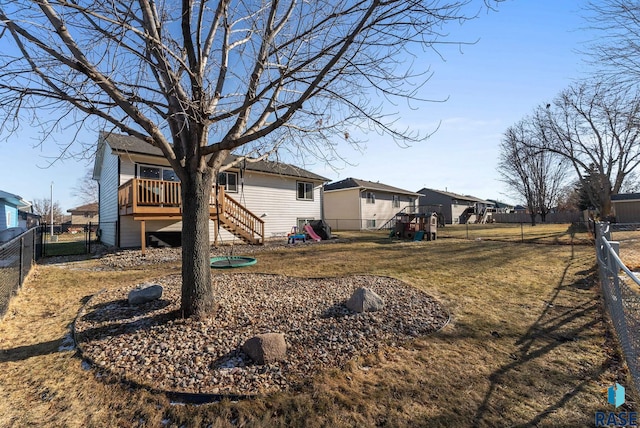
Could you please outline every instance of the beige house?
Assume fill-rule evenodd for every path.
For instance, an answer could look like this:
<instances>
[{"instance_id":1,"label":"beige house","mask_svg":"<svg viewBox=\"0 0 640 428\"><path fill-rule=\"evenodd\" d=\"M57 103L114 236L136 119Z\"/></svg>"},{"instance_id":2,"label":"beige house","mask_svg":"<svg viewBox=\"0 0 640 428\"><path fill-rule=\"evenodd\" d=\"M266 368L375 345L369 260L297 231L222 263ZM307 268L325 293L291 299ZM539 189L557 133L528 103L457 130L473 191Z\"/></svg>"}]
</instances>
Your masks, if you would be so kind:
<instances>
[{"instance_id":1,"label":"beige house","mask_svg":"<svg viewBox=\"0 0 640 428\"><path fill-rule=\"evenodd\" d=\"M80 206L67 210L67 212L71 214L71 225L85 225L89 223L96 224L99 222L98 207L98 203L92 203Z\"/></svg>"},{"instance_id":2,"label":"beige house","mask_svg":"<svg viewBox=\"0 0 640 428\"><path fill-rule=\"evenodd\" d=\"M611 195L611 201L615 218L617 223L640 223L640 193L626 193L624 194Z\"/></svg>"},{"instance_id":3,"label":"beige house","mask_svg":"<svg viewBox=\"0 0 640 428\"><path fill-rule=\"evenodd\" d=\"M324 214L325 220L334 230L358 230L384 228L393 223L396 214L411 207L415 208L416 202L420 194L380 183L352 178L347 178L343 180L325 185L323 190L324 200Z\"/></svg>"},{"instance_id":4,"label":"beige house","mask_svg":"<svg viewBox=\"0 0 640 428\"><path fill-rule=\"evenodd\" d=\"M99 233L101 241L106 244L123 248L142 247L149 245L179 245L181 232L181 196L179 180L159 149L133 137L110 133L100 133L93 173L93 178L99 182ZM286 240L286 233L310 220L321 220L321 188L327 179L311 172L288 164L264 160L256 162L242 162L222 172L218 178L218 189L212 189L209 229L211 242L231 243L235 241L262 244L266 238L275 237ZM230 155L225 163L232 166L238 157Z\"/></svg>"}]
</instances>

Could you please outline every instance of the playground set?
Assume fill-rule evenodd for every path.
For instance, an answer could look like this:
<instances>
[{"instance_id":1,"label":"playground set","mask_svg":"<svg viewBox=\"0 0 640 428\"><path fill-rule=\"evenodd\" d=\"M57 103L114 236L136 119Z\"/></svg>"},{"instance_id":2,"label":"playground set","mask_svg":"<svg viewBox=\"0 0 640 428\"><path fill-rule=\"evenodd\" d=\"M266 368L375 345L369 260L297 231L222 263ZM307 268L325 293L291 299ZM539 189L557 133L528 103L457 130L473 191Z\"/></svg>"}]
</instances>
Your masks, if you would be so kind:
<instances>
[{"instance_id":1,"label":"playground set","mask_svg":"<svg viewBox=\"0 0 640 428\"><path fill-rule=\"evenodd\" d=\"M437 239L438 215L436 212L421 213L408 213L402 212L397 214L394 228L391 230L390 237L419 241L425 239L429 241Z\"/></svg>"},{"instance_id":2,"label":"playground set","mask_svg":"<svg viewBox=\"0 0 640 428\"><path fill-rule=\"evenodd\" d=\"M321 241L322 239L314 230L310 224L305 224L302 232L298 232L297 226L292 227L291 232L287 236L288 244L294 244L298 241L306 242L307 237L317 242Z\"/></svg>"}]
</instances>

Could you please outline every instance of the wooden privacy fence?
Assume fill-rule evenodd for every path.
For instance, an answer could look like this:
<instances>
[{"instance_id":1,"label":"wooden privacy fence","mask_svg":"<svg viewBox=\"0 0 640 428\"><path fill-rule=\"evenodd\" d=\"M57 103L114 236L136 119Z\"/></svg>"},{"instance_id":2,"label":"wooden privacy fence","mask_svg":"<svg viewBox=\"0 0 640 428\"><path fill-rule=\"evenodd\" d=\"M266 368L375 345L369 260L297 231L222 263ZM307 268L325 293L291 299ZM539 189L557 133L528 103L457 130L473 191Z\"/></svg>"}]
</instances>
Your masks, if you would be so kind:
<instances>
[{"instance_id":1,"label":"wooden privacy fence","mask_svg":"<svg viewBox=\"0 0 640 428\"><path fill-rule=\"evenodd\" d=\"M545 223L572 223L585 221L582 212L561 212L559 213L550 213L546 215ZM531 223L531 215L524 213L492 213L493 220L497 223ZM537 214L536 219L537 223L541 222L541 218Z\"/></svg>"}]
</instances>

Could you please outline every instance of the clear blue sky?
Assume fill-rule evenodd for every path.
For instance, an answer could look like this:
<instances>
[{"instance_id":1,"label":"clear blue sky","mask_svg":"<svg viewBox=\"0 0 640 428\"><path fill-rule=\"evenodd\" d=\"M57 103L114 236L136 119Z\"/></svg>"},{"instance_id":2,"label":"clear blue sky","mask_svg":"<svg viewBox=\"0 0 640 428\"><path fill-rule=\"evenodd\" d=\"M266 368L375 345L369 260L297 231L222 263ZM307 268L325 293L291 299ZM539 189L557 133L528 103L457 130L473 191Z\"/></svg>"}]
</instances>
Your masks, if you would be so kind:
<instances>
[{"instance_id":1,"label":"clear blue sky","mask_svg":"<svg viewBox=\"0 0 640 428\"><path fill-rule=\"evenodd\" d=\"M506 128L526 116L538 105L549 101L574 80L585 75L586 69L582 56L577 53L593 37L582 29L586 26L581 17L580 0L508 0L499 6L499 11L481 15L478 19L450 29L450 40L471 41L479 40L477 44L462 47L452 46L440 48L444 62L434 54L424 55L424 67L430 67L435 74L422 89L420 96L431 99L449 99L443 103L421 104L419 111L401 110L401 124L427 132L433 131L440 123L440 129L426 142L405 149L397 147L390 138L374 134L367 136L367 148L363 155L345 146L340 152L355 166L345 166L337 172L320 165L304 165L309 169L332 180L338 180L351 177L375 181L413 191L426 187L477 196L481 198L517 202L505 195L506 191L496 171L500 139ZM71 194L91 164L86 161L59 161L48 167L49 161L60 153L56 142L48 141L41 147L34 147L38 142L36 133L26 127L0 144L0 190L20 195L27 200L49 198L53 181L53 197L65 211L82 203ZM95 142L98 135L79 134L82 142ZM61 132L55 138L64 143L65 138Z\"/></svg>"},{"instance_id":2,"label":"clear blue sky","mask_svg":"<svg viewBox=\"0 0 640 428\"><path fill-rule=\"evenodd\" d=\"M472 41L479 39L477 44L462 47L462 54L455 45L443 50L444 62L432 57L425 58L425 63L430 64L434 75L422 91L423 97L431 99L449 98L447 102L424 105L417 111L406 111L401 122L415 129L430 131L440 125L438 131L425 142L407 149L396 148L390 139L374 135L370 137L367 150L362 157L352 151L350 159L359 165L335 172L327 168L316 168L316 172L334 180L351 177L380 182L413 191L426 187L489 199L518 202L505 195L506 189L498 179L497 167L500 141L505 129L532 112L535 107L552 99L574 80L584 76L587 71L583 56L577 53L594 36L586 32L579 0L517 0L504 2L497 13L483 14L479 19L451 28L451 39Z\"/></svg>"}]
</instances>

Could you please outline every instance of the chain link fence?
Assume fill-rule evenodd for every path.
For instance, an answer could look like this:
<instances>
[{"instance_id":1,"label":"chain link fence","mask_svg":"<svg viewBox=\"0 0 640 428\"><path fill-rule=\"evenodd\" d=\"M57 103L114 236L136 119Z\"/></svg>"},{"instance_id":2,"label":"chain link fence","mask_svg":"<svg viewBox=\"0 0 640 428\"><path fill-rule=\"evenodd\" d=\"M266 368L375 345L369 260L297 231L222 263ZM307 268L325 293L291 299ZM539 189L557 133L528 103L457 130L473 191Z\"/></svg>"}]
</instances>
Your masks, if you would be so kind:
<instances>
[{"instance_id":1,"label":"chain link fence","mask_svg":"<svg viewBox=\"0 0 640 428\"><path fill-rule=\"evenodd\" d=\"M532 243L543 242L549 243L557 240L561 242L570 241L576 236L584 237L588 234L593 232L590 223L585 221L576 221L565 223L539 223L533 227L529 222L513 223L471 223L452 225L448 224L444 226L439 225L437 229L437 239L451 238L473 240L492 240L510 242ZM374 219L325 219L334 232L339 234L340 231L379 230L390 232L395 226L394 218L381 224ZM637 236L640 244L640 231ZM553 230L546 226L552 226Z\"/></svg>"},{"instance_id":2,"label":"chain link fence","mask_svg":"<svg viewBox=\"0 0 640 428\"><path fill-rule=\"evenodd\" d=\"M599 274L605 305L613 324L636 390L640 392L640 279L620 260L620 250L621 242L617 240L618 236L623 239L622 245L633 245L633 241L640 238L640 224L620 224L596 223L596 251Z\"/></svg>"},{"instance_id":3,"label":"chain link fence","mask_svg":"<svg viewBox=\"0 0 640 428\"><path fill-rule=\"evenodd\" d=\"M43 247L42 242L43 236L40 227L35 227L20 235L8 242L0 245L0 319L4 316L8 308L11 297L14 295L23 283L33 264L33 262L41 257Z\"/></svg>"},{"instance_id":4,"label":"chain link fence","mask_svg":"<svg viewBox=\"0 0 640 428\"><path fill-rule=\"evenodd\" d=\"M40 226L43 238L43 251L42 255L46 257L57 256L70 256L75 255L90 254L97 241L97 223L89 223L80 225L66 224L44 224Z\"/></svg>"}]
</instances>

